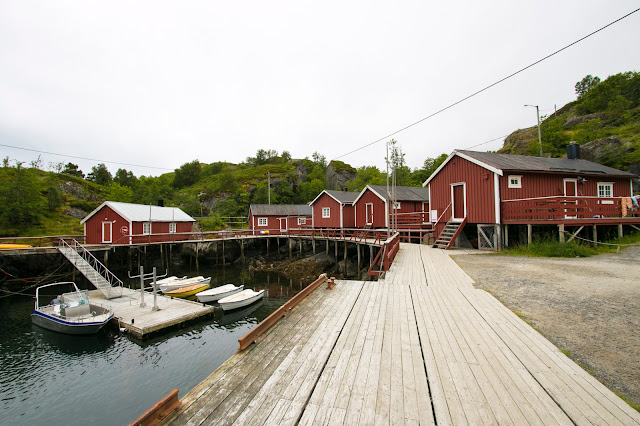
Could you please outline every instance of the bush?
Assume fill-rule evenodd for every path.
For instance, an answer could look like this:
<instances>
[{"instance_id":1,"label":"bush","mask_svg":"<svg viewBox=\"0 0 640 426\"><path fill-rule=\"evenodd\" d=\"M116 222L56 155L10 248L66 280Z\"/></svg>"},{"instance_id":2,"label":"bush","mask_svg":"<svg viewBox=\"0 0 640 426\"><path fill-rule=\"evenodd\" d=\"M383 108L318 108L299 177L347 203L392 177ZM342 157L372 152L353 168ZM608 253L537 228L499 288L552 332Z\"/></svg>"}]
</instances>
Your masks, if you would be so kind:
<instances>
[{"instance_id":1,"label":"bush","mask_svg":"<svg viewBox=\"0 0 640 426\"><path fill-rule=\"evenodd\" d=\"M565 258L582 257L589 257L593 255L598 254L598 250L589 245L574 241L563 243L556 241L547 240L543 241L536 241L529 245L522 245L512 249L502 251L506 254L536 257L561 257Z\"/></svg>"}]
</instances>

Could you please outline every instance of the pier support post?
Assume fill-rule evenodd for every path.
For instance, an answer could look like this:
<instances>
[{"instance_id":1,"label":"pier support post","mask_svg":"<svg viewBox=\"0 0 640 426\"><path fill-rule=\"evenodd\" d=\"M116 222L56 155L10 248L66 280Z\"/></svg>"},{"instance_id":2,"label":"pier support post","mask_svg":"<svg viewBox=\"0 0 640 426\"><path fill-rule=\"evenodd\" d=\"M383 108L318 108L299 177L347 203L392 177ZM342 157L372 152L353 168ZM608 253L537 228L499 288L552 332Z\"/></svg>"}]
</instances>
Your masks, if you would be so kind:
<instances>
[{"instance_id":1,"label":"pier support post","mask_svg":"<svg viewBox=\"0 0 640 426\"><path fill-rule=\"evenodd\" d=\"M222 241L222 253L223 267L226 266L225 249L224 238Z\"/></svg>"},{"instance_id":2,"label":"pier support post","mask_svg":"<svg viewBox=\"0 0 640 426\"><path fill-rule=\"evenodd\" d=\"M346 279L347 273L347 242L345 239L344 246L344 254L343 258L344 264L344 270L343 272Z\"/></svg>"},{"instance_id":3,"label":"pier support post","mask_svg":"<svg viewBox=\"0 0 640 426\"><path fill-rule=\"evenodd\" d=\"M241 256L243 264L245 263L244 248L243 240L241 239L238 241L240 242Z\"/></svg>"},{"instance_id":4,"label":"pier support post","mask_svg":"<svg viewBox=\"0 0 640 426\"><path fill-rule=\"evenodd\" d=\"M160 254L161 266L161 270L165 270L164 265L163 244L164 245L162 242L160 245Z\"/></svg>"},{"instance_id":5,"label":"pier support post","mask_svg":"<svg viewBox=\"0 0 640 426\"><path fill-rule=\"evenodd\" d=\"M104 253L104 263L105 267L109 268L108 267L108 258L109 250L107 249Z\"/></svg>"},{"instance_id":6,"label":"pier support post","mask_svg":"<svg viewBox=\"0 0 640 426\"><path fill-rule=\"evenodd\" d=\"M290 237L288 238L289 244L289 259L291 262L292 258L292 246L293 242L291 238Z\"/></svg>"},{"instance_id":7,"label":"pier support post","mask_svg":"<svg viewBox=\"0 0 640 426\"><path fill-rule=\"evenodd\" d=\"M370 252L370 263L369 267L371 267L372 264L374 259L373 252L373 246L369 246Z\"/></svg>"},{"instance_id":8,"label":"pier support post","mask_svg":"<svg viewBox=\"0 0 640 426\"><path fill-rule=\"evenodd\" d=\"M598 246L598 238L597 229L597 225L593 225L593 245L596 249Z\"/></svg>"},{"instance_id":9,"label":"pier support post","mask_svg":"<svg viewBox=\"0 0 640 426\"><path fill-rule=\"evenodd\" d=\"M334 256L336 260L336 264L338 261L337 262L338 254L338 242L337 240L333 243L335 244L334 248L335 250L335 254Z\"/></svg>"},{"instance_id":10,"label":"pier support post","mask_svg":"<svg viewBox=\"0 0 640 426\"><path fill-rule=\"evenodd\" d=\"M620 224L618 226L618 238L622 238L623 236L623 226L624 225Z\"/></svg>"},{"instance_id":11,"label":"pier support post","mask_svg":"<svg viewBox=\"0 0 640 426\"><path fill-rule=\"evenodd\" d=\"M268 236L266 239L266 254L268 257L269 253L269 243L270 239Z\"/></svg>"},{"instance_id":12,"label":"pier support post","mask_svg":"<svg viewBox=\"0 0 640 426\"><path fill-rule=\"evenodd\" d=\"M528 245L531 245L532 243L532 226L531 224L527 224L527 239Z\"/></svg>"},{"instance_id":13,"label":"pier support post","mask_svg":"<svg viewBox=\"0 0 640 426\"><path fill-rule=\"evenodd\" d=\"M299 246L299 259L303 258L302 257L302 240L300 239L298 240Z\"/></svg>"},{"instance_id":14,"label":"pier support post","mask_svg":"<svg viewBox=\"0 0 640 426\"><path fill-rule=\"evenodd\" d=\"M504 245L507 249L509 246L509 232L508 225L504 225Z\"/></svg>"},{"instance_id":15,"label":"pier support post","mask_svg":"<svg viewBox=\"0 0 640 426\"><path fill-rule=\"evenodd\" d=\"M358 242L356 245L357 249L357 265L358 275L360 275L361 267L361 246Z\"/></svg>"},{"instance_id":16,"label":"pier support post","mask_svg":"<svg viewBox=\"0 0 640 426\"><path fill-rule=\"evenodd\" d=\"M196 255L195 259L196 265L196 271L199 271L199 245L200 244L196 243Z\"/></svg>"},{"instance_id":17,"label":"pier support post","mask_svg":"<svg viewBox=\"0 0 640 426\"><path fill-rule=\"evenodd\" d=\"M325 241L325 253L328 257L329 249L329 241L327 238Z\"/></svg>"},{"instance_id":18,"label":"pier support post","mask_svg":"<svg viewBox=\"0 0 640 426\"><path fill-rule=\"evenodd\" d=\"M313 253L315 256L316 252L316 242L314 237L312 240L312 247Z\"/></svg>"},{"instance_id":19,"label":"pier support post","mask_svg":"<svg viewBox=\"0 0 640 426\"><path fill-rule=\"evenodd\" d=\"M565 228L564 224L559 224L558 227L559 237L559 241L560 243L564 243L565 241L565 233L564 235Z\"/></svg>"}]
</instances>

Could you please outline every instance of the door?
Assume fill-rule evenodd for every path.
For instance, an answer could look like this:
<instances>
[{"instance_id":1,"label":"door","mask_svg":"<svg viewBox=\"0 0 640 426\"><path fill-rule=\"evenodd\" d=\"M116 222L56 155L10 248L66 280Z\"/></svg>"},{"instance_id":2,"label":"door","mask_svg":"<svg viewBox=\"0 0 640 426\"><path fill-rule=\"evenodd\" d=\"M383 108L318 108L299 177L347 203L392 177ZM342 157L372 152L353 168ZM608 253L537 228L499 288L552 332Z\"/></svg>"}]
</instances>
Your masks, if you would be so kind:
<instances>
[{"instance_id":1,"label":"door","mask_svg":"<svg viewBox=\"0 0 640 426\"><path fill-rule=\"evenodd\" d=\"M373 203L367 203L366 206L366 224L368 225L372 225L373 223Z\"/></svg>"},{"instance_id":2,"label":"door","mask_svg":"<svg viewBox=\"0 0 640 426\"><path fill-rule=\"evenodd\" d=\"M564 179L564 195L567 197L577 197L577 179ZM577 200L565 200L565 205L572 207L565 209L565 218L577 218L577 207L573 207L573 205L577 205Z\"/></svg>"},{"instance_id":3,"label":"door","mask_svg":"<svg viewBox=\"0 0 640 426\"><path fill-rule=\"evenodd\" d=\"M430 222L429 213L429 203L427 202L423 202L422 205L422 223L425 224L429 223Z\"/></svg>"},{"instance_id":4,"label":"door","mask_svg":"<svg viewBox=\"0 0 640 426\"><path fill-rule=\"evenodd\" d=\"M465 218L466 214L465 186L465 184L460 184L452 185L452 210L453 214L452 219L454 221L461 221Z\"/></svg>"},{"instance_id":5,"label":"door","mask_svg":"<svg viewBox=\"0 0 640 426\"><path fill-rule=\"evenodd\" d=\"M102 225L102 243L111 243L112 241L112 223L110 222L103 222Z\"/></svg>"},{"instance_id":6,"label":"door","mask_svg":"<svg viewBox=\"0 0 640 426\"><path fill-rule=\"evenodd\" d=\"M279 218L280 224L280 232L282 233L286 233L288 228L287 229L287 224L288 218L284 217L286 218Z\"/></svg>"}]
</instances>

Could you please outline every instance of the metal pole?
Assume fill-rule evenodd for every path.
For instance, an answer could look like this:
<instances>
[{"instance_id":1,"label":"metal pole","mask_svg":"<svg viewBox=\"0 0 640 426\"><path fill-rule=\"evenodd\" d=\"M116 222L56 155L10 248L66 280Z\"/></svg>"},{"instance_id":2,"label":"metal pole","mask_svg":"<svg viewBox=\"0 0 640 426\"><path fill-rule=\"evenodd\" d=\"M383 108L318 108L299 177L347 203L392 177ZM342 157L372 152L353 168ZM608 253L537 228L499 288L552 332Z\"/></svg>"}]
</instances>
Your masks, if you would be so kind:
<instances>
[{"instance_id":1,"label":"metal pole","mask_svg":"<svg viewBox=\"0 0 640 426\"><path fill-rule=\"evenodd\" d=\"M544 156L543 155L541 137L540 119L539 110L539 106L537 105L532 105L526 104L523 106L528 107L535 107L537 112L537 118L538 134L540 153L540 157Z\"/></svg>"},{"instance_id":2,"label":"metal pole","mask_svg":"<svg viewBox=\"0 0 640 426\"><path fill-rule=\"evenodd\" d=\"M268 202L269 206L271 204L270 197L270 172L267 173L268 177Z\"/></svg>"},{"instance_id":3,"label":"metal pole","mask_svg":"<svg viewBox=\"0 0 640 426\"><path fill-rule=\"evenodd\" d=\"M157 280L156 267L153 267L153 283L152 281L153 295L154 305L152 309L152 311L158 311L159 309L157 303Z\"/></svg>"},{"instance_id":4,"label":"metal pole","mask_svg":"<svg viewBox=\"0 0 640 426\"><path fill-rule=\"evenodd\" d=\"M140 298L140 307L146 307L146 305L144 301L144 266L140 265L140 293L141 291Z\"/></svg>"}]
</instances>

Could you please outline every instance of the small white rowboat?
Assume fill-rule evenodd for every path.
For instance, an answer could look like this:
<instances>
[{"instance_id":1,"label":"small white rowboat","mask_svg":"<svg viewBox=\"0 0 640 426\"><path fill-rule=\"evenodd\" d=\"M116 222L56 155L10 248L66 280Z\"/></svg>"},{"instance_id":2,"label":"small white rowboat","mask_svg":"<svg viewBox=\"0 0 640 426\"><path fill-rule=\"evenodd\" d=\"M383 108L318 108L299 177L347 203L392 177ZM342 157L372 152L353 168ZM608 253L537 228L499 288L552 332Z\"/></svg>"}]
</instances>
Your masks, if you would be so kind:
<instances>
[{"instance_id":1,"label":"small white rowboat","mask_svg":"<svg viewBox=\"0 0 640 426\"><path fill-rule=\"evenodd\" d=\"M211 277L205 278L201 276L191 278L172 281L168 283L161 284L157 287L164 293L165 293L182 288L190 286L197 284L209 284Z\"/></svg>"},{"instance_id":2,"label":"small white rowboat","mask_svg":"<svg viewBox=\"0 0 640 426\"><path fill-rule=\"evenodd\" d=\"M233 284L228 284L221 286L208 290L198 293L196 296L199 302L214 302L218 300L229 296L237 293L243 290L244 286L236 286Z\"/></svg>"},{"instance_id":3,"label":"small white rowboat","mask_svg":"<svg viewBox=\"0 0 640 426\"><path fill-rule=\"evenodd\" d=\"M224 311L228 311L246 306L247 306L262 299L264 295L264 289L257 292L247 289L233 295L224 298L219 300L218 302Z\"/></svg>"}]
</instances>

